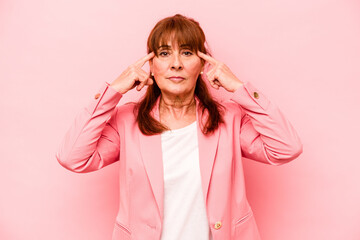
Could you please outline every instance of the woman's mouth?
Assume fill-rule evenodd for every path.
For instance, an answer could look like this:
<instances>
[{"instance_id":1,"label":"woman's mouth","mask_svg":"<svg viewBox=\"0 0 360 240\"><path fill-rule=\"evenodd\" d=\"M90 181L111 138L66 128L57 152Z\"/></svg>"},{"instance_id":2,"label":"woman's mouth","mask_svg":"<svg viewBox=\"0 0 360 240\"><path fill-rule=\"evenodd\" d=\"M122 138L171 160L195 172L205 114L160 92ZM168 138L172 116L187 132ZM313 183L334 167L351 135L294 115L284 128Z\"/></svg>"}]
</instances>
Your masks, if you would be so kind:
<instances>
[{"instance_id":1,"label":"woman's mouth","mask_svg":"<svg viewBox=\"0 0 360 240\"><path fill-rule=\"evenodd\" d=\"M169 77L169 79L175 82L179 82L185 79L185 78L178 76L171 76L173 77Z\"/></svg>"}]
</instances>

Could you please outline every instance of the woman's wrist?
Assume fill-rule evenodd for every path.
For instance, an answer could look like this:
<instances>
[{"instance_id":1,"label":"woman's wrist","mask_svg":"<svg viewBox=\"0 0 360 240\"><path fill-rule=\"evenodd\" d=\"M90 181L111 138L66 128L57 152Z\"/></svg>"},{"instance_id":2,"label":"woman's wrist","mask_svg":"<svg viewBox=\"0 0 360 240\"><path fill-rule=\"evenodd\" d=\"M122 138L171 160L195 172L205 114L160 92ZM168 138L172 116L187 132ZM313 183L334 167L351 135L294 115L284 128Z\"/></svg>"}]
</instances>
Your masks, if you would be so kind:
<instances>
[{"instance_id":1,"label":"woman's wrist","mask_svg":"<svg viewBox=\"0 0 360 240\"><path fill-rule=\"evenodd\" d=\"M240 81L238 83L237 81L234 85L234 87L233 87L231 92L234 92L238 90L244 83Z\"/></svg>"},{"instance_id":2,"label":"woman's wrist","mask_svg":"<svg viewBox=\"0 0 360 240\"><path fill-rule=\"evenodd\" d=\"M123 90L116 87L115 84L112 83L108 85L113 88L115 90L121 94L125 94L127 92Z\"/></svg>"}]
</instances>

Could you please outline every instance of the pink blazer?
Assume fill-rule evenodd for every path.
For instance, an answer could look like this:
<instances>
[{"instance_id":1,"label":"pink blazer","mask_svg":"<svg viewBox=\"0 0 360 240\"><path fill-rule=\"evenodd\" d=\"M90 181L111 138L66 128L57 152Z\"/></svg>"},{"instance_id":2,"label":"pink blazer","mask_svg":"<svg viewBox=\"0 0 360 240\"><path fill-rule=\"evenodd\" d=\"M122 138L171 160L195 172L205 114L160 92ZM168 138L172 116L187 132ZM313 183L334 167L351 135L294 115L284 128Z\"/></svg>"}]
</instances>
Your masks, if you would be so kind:
<instances>
[{"instance_id":1,"label":"pink blazer","mask_svg":"<svg viewBox=\"0 0 360 240\"><path fill-rule=\"evenodd\" d=\"M230 100L222 102L226 109L224 116L225 124L221 124L219 128L214 134L207 136L202 133L199 126L206 118L206 113L202 115L199 106L199 100L196 98L197 110L199 157L203 192L211 233L214 240L250 240L261 239L258 230L251 207L247 200L244 181L242 157L277 166L288 162L298 157L303 151L302 144L295 130L276 105L269 101L267 97L257 89L249 82L245 82L232 96ZM113 240L157 240L161 239L163 213L163 172L161 142L160 135L147 136L142 134L137 125L133 111L134 103L116 106L123 96L105 82L99 91L87 106L82 109L76 117L74 123L67 132L56 154L56 158L62 166L71 171L78 173L96 171L119 160L120 201L118 213L113 230ZM159 98L152 112L154 118L159 119Z\"/></svg>"}]
</instances>

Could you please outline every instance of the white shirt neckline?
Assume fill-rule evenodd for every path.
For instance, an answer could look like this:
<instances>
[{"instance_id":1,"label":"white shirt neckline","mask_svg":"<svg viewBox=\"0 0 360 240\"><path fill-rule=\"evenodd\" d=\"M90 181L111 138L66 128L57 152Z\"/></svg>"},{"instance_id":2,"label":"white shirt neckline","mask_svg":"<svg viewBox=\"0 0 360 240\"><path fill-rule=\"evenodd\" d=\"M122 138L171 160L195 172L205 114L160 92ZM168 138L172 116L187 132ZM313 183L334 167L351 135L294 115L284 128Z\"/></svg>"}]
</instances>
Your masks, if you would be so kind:
<instances>
[{"instance_id":1,"label":"white shirt neckline","mask_svg":"<svg viewBox=\"0 0 360 240\"><path fill-rule=\"evenodd\" d=\"M162 135L167 136L172 135L170 136L177 135L181 135L189 132L190 131L195 127L196 127L196 121L197 123L196 119L195 121L188 125L184 127L177 129L168 130L163 132Z\"/></svg>"}]
</instances>

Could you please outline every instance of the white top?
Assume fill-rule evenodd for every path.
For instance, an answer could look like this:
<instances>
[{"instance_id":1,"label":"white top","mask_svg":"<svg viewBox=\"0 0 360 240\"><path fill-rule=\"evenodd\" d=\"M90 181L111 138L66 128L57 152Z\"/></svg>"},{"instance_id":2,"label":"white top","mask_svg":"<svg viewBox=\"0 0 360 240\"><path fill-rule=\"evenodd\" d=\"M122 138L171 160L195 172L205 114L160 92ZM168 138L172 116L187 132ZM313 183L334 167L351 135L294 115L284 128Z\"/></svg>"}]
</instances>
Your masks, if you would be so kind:
<instances>
[{"instance_id":1,"label":"white top","mask_svg":"<svg viewBox=\"0 0 360 240\"><path fill-rule=\"evenodd\" d=\"M211 234L207 217L205 204L201 184L197 131L196 121L185 127L178 129L163 132L161 135L164 176L164 215L163 228L161 240L212 240Z\"/></svg>"}]
</instances>

